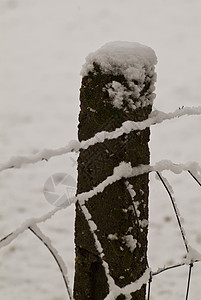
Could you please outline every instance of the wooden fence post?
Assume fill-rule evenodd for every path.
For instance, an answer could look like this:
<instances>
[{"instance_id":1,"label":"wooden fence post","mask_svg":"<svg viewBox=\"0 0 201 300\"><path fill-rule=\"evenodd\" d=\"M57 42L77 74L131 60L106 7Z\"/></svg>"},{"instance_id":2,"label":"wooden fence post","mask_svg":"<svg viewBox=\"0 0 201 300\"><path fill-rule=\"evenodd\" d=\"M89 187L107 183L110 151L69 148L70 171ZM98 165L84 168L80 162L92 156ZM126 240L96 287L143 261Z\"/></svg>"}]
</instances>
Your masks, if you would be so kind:
<instances>
[{"instance_id":1,"label":"wooden fence post","mask_svg":"<svg viewBox=\"0 0 201 300\"><path fill-rule=\"evenodd\" d=\"M94 136L97 132L106 131L110 132L122 126L123 122L128 120L135 121L142 121L147 119L152 109L153 100L155 96L153 93L156 76L154 69L156 58L154 51L150 48L137 43L121 42L111 42L88 56L82 70L82 82L80 92L79 139L81 141L86 140ZM97 227L95 231L103 249L104 255L103 259L107 262L111 276L117 286L124 287L140 278L147 268L148 199L148 173L128 179L123 178L116 182L106 187L104 191L92 197L86 202L86 206ZM133 131L128 134L124 134L116 139L106 140L102 143L98 143L80 152L78 163L78 180L77 193L88 192L113 173L113 169L123 161L128 162L134 167L143 164L149 164L150 155L148 146L150 131L148 127L144 130ZM75 300L102 300L109 294L109 288L107 278L100 256L95 245L94 238L79 203L76 203L75 235L76 255L75 269L74 296ZM140 300L145 299L146 286L144 283L140 289L131 294L131 299ZM123 293L114 299L126 299Z\"/></svg>"}]
</instances>

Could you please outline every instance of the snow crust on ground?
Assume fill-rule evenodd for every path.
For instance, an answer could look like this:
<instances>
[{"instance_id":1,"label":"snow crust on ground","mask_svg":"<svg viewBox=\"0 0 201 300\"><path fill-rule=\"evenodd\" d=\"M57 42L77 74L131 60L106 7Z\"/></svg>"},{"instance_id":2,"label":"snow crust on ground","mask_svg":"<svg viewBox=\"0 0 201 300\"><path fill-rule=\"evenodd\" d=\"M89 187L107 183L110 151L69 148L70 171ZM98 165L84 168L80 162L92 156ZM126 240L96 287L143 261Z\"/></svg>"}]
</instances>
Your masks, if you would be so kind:
<instances>
[{"instance_id":1,"label":"snow crust on ground","mask_svg":"<svg viewBox=\"0 0 201 300\"><path fill-rule=\"evenodd\" d=\"M0 104L0 130L1 146L0 151L1 163L8 161L11 156L35 154L42 149L50 149L61 148L71 140L76 140L79 106L80 70L88 54L96 50L109 41L135 41L153 48L158 57L155 107L161 111L170 112L183 107L200 106L200 88L201 75L199 66L201 62L200 27L200 0L171 0L167 3L157 0L127 1L127 5L118 0L103 1L85 0L68 1L62 0L0 0L0 33L2 42L0 46ZM0 250L0 298L7 300L19 299L24 300L66 300L65 288L58 268L49 253L33 235L26 231L8 246ZM46 201L42 192L44 184L49 176L58 172L65 172L76 178L76 153L71 153L58 157L52 158L48 163L44 160L35 165L27 165L17 170L6 170L0 174L1 195L0 200L0 236L4 236L20 226L26 219L38 217L53 209ZM169 200L160 182L155 179L155 174L150 174L149 260L151 268L155 270L166 265L174 264L183 259L185 252ZM201 165L200 146L200 130L201 122L199 116L185 116L151 127L151 164L164 159L180 163L197 160ZM174 189L174 194L180 213L184 220L184 226L190 245L195 250L190 253L194 258L200 256L194 251L201 252L200 213L201 213L200 188L186 172L179 175L166 171L165 175ZM60 211L38 227L51 239L52 243L67 264L71 285L73 280L74 256L73 234L74 206ZM177 269L165 272L155 277L152 283L151 300L184 299L188 268L184 266ZM195 264L192 271L192 278L189 299L196 299L201 293L200 279L201 273L200 263Z\"/></svg>"}]
</instances>

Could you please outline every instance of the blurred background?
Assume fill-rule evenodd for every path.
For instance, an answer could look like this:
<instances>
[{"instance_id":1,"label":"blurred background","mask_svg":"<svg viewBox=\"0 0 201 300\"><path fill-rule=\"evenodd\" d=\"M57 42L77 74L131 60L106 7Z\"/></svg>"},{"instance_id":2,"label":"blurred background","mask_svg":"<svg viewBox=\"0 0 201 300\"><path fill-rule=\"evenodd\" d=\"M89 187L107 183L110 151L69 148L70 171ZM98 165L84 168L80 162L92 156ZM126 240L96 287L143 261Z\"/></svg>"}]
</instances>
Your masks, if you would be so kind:
<instances>
[{"instance_id":1,"label":"blurred background","mask_svg":"<svg viewBox=\"0 0 201 300\"><path fill-rule=\"evenodd\" d=\"M200 0L171 0L167 1L153 0L100 0L0 0L0 163L6 162L11 156L33 154L44 148L57 148L65 145L72 139L77 139L77 131L79 108L80 71L87 55L110 41L132 41L141 43L153 48L158 58L155 108L167 112L173 111L183 106L200 106L201 93L199 88L201 80ZM30 232L26 232L7 247L0 249L0 298L6 300L21 299L66 300L65 290L61 275L51 256L44 247ZM53 208L46 200L42 192L45 181L51 174L64 172L76 178L76 155L72 154L54 158L49 161L26 166L21 169L3 171L0 175L0 238L11 232L28 218L41 215ZM152 174L150 178L150 211L149 254L150 264L154 271L159 267L180 262L185 252L169 199L160 183ZM151 154L151 163L168 158L176 163L184 163L188 161L196 161L201 164L200 144L201 130L201 116L191 116L164 122L163 124L152 126L150 146ZM175 190L175 195L181 214L184 219L184 225L190 244L201 253L201 212L200 189L188 174L175 175L165 172ZM70 280L73 285L74 253L73 235L74 217L74 206L65 209L39 227L49 236L68 266ZM158 277L153 281L152 300L184 299L188 268L183 266ZM201 276L201 265L194 265L189 299L197 300L201 292L200 280Z\"/></svg>"}]
</instances>

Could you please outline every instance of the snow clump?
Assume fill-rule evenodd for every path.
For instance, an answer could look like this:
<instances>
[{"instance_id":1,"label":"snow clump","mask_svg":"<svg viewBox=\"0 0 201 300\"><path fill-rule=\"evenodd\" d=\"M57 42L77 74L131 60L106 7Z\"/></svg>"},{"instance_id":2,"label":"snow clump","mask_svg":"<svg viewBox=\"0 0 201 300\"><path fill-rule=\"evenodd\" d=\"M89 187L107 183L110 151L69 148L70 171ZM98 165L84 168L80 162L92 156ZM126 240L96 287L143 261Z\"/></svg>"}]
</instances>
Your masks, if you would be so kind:
<instances>
[{"instance_id":1,"label":"snow clump","mask_svg":"<svg viewBox=\"0 0 201 300\"><path fill-rule=\"evenodd\" d=\"M96 51L88 55L85 63L82 68L81 73L82 76L87 76L89 73L94 71L94 63L98 64L103 73L117 75L123 75L127 82L127 86L123 86L120 82L114 81L106 85L105 88L108 92L113 102L114 107L121 109L128 110L124 107L126 102L128 109L134 110L139 107L143 107L148 105L152 105L156 94L152 93L155 89L154 85L156 80L155 65L157 62L157 58L154 51L151 48L135 42L109 42Z\"/></svg>"}]
</instances>

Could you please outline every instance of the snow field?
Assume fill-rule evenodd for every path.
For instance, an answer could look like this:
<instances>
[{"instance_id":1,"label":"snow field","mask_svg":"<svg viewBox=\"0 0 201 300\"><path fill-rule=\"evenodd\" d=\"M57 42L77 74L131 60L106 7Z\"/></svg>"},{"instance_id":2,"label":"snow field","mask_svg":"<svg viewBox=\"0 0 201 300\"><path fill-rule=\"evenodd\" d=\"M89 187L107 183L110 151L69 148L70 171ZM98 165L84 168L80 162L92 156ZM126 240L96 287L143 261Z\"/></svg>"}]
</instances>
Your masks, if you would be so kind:
<instances>
[{"instance_id":1,"label":"snow field","mask_svg":"<svg viewBox=\"0 0 201 300\"><path fill-rule=\"evenodd\" d=\"M158 58L156 98L154 104L157 109L169 112L184 106L200 106L200 92L198 88L200 80L200 72L198 66L200 62L199 22L199 1L172 0L165 4L158 0L146 1L128 1L126 5L119 1L79 1L67 2L63 0L56 1L22 0L1 0L0 5L1 63L1 108L0 112L1 132L1 163L6 162L11 156L35 154L41 149L62 147L72 139L76 140L79 105L80 70L86 56L108 42L116 40L133 41L148 45L154 49ZM65 299L65 290L60 273L47 251L32 234L27 231L6 248L0 250L0 297L5 300L22 299L45 299L58 300ZM76 159L76 153L53 158L47 163L43 162L17 170L8 170L0 173L1 201L0 220L1 224L0 231L2 237L12 231L28 218L40 216L53 208L43 198L42 190L44 183L49 176L57 172L67 172L76 178L76 167L71 159ZM164 189L152 174L150 178L150 211L149 254L151 266L155 269L166 264L176 263L183 257L184 250L168 198L165 193ZM168 159L178 163L193 161L201 163L200 150L200 116L191 116L173 120L151 127L151 164L163 159ZM184 226L190 244L196 249L201 251L200 216L201 208L199 196L200 190L187 174L175 175L165 172L175 191L175 197L181 214L184 219ZM73 236L74 206L58 213L40 227L51 240L68 266L71 283L73 278L74 253ZM152 299L183 299L185 292L187 267L182 268L162 274L153 280ZM201 294L200 285L201 268L199 264L194 265L189 299L194 299Z\"/></svg>"}]
</instances>

